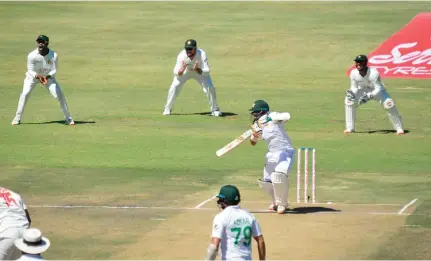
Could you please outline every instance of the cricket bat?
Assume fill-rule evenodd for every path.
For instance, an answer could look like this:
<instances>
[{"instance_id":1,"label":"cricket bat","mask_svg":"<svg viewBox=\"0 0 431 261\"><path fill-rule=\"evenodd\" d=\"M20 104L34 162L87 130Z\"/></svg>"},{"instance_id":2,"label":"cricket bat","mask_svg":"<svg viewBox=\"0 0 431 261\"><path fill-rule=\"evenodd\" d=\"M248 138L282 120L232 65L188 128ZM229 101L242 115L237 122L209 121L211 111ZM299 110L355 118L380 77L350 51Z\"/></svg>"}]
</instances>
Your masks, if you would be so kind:
<instances>
[{"instance_id":1,"label":"cricket bat","mask_svg":"<svg viewBox=\"0 0 431 261\"><path fill-rule=\"evenodd\" d=\"M248 130L238 137L222 148L215 152L218 157L220 157L227 153L233 149L238 146L251 136L253 134L253 130L251 129Z\"/></svg>"}]
</instances>

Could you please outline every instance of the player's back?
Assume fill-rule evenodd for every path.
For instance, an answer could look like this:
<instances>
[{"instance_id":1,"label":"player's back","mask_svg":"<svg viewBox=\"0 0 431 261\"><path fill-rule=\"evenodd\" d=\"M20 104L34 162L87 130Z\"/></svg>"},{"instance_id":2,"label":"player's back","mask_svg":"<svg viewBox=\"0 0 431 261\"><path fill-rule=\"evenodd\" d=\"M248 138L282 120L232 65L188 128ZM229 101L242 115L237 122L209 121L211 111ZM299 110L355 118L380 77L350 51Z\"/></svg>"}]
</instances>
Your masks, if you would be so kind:
<instances>
[{"instance_id":1,"label":"player's back","mask_svg":"<svg viewBox=\"0 0 431 261\"><path fill-rule=\"evenodd\" d=\"M5 188L0 187L0 233L4 232L7 229L13 227L23 228L27 228L29 224L25 211L26 207L20 196L16 193Z\"/></svg>"},{"instance_id":2,"label":"player's back","mask_svg":"<svg viewBox=\"0 0 431 261\"><path fill-rule=\"evenodd\" d=\"M221 250L222 260L251 260L251 242L254 234L256 234L257 226L254 216L246 210L242 209L238 206L228 206L223 212L219 213L223 219L224 229L225 227L224 235L221 242Z\"/></svg>"}]
</instances>

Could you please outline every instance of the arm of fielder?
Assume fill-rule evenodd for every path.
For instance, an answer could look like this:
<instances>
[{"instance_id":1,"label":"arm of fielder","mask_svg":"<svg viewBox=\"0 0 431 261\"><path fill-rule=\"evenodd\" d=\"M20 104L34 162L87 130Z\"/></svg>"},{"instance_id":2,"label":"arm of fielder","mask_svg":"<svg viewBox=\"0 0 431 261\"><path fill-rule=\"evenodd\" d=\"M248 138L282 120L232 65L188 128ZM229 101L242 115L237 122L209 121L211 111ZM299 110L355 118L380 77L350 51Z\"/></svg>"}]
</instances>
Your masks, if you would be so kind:
<instances>
[{"instance_id":1,"label":"arm of fielder","mask_svg":"<svg viewBox=\"0 0 431 261\"><path fill-rule=\"evenodd\" d=\"M266 256L266 247L265 242L263 236L264 235L262 235L254 237L255 241L256 239L258 250L259 256L259 260L265 260Z\"/></svg>"},{"instance_id":2,"label":"arm of fielder","mask_svg":"<svg viewBox=\"0 0 431 261\"><path fill-rule=\"evenodd\" d=\"M217 255L218 250L220 242L220 239L215 237L213 237L210 244L209 245L207 249L207 254L205 260L215 260Z\"/></svg>"}]
</instances>

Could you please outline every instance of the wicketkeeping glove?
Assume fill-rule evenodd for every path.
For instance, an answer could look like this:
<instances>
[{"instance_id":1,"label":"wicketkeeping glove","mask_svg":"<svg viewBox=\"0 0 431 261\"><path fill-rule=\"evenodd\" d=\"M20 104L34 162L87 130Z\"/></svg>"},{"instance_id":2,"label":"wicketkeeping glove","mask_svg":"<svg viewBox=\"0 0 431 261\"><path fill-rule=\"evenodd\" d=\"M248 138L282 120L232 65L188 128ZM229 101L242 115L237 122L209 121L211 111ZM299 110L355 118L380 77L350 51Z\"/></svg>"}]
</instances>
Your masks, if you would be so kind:
<instances>
[{"instance_id":1,"label":"wicketkeeping glove","mask_svg":"<svg viewBox=\"0 0 431 261\"><path fill-rule=\"evenodd\" d=\"M361 97L359 101L359 104L364 104L369 101L369 100L373 98L372 94L371 93L367 93Z\"/></svg>"},{"instance_id":2,"label":"wicketkeeping glove","mask_svg":"<svg viewBox=\"0 0 431 261\"><path fill-rule=\"evenodd\" d=\"M348 100L352 102L355 101L356 97L352 90L350 90L350 89L346 91L346 96Z\"/></svg>"}]
</instances>

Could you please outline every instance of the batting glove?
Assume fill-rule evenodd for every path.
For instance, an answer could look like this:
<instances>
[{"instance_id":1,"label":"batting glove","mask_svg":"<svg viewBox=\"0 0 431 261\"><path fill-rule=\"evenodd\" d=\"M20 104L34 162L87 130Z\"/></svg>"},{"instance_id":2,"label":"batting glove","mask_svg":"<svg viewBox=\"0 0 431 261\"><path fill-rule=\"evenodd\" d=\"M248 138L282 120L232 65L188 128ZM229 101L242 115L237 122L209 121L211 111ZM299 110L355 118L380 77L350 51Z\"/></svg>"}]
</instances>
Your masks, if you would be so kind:
<instances>
[{"instance_id":1,"label":"batting glove","mask_svg":"<svg viewBox=\"0 0 431 261\"><path fill-rule=\"evenodd\" d=\"M258 134L262 132L261 124L260 124L257 122L255 122L255 123L251 125L251 127L253 130L253 132Z\"/></svg>"}]
</instances>

